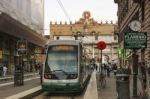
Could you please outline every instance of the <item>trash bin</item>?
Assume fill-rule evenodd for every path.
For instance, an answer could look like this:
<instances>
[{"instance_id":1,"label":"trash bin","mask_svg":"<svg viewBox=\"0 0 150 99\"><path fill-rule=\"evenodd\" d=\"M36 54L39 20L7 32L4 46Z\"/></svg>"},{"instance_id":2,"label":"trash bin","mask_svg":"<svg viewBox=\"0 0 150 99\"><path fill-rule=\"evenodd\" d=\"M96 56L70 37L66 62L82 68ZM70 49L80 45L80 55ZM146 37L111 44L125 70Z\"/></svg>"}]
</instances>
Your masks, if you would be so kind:
<instances>
[{"instance_id":1,"label":"trash bin","mask_svg":"<svg viewBox=\"0 0 150 99\"><path fill-rule=\"evenodd\" d=\"M118 94L118 98L116 99L130 99L130 94L129 81L129 74L117 74L116 77L116 89Z\"/></svg>"},{"instance_id":2,"label":"trash bin","mask_svg":"<svg viewBox=\"0 0 150 99\"><path fill-rule=\"evenodd\" d=\"M24 84L23 81L24 81L23 78L23 71L19 70L15 70L14 77L14 86L20 86Z\"/></svg>"}]
</instances>

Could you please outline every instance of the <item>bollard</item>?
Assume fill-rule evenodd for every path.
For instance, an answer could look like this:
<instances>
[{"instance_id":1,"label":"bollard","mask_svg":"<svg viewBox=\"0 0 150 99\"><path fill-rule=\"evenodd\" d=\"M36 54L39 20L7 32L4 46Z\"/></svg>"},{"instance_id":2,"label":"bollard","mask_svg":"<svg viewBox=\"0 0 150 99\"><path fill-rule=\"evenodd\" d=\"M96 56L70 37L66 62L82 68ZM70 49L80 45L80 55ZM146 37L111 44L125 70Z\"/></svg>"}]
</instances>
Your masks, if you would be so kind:
<instances>
[{"instance_id":1,"label":"bollard","mask_svg":"<svg viewBox=\"0 0 150 99\"><path fill-rule=\"evenodd\" d=\"M16 70L14 74L14 86L19 86L23 85L23 72L20 70Z\"/></svg>"}]
</instances>

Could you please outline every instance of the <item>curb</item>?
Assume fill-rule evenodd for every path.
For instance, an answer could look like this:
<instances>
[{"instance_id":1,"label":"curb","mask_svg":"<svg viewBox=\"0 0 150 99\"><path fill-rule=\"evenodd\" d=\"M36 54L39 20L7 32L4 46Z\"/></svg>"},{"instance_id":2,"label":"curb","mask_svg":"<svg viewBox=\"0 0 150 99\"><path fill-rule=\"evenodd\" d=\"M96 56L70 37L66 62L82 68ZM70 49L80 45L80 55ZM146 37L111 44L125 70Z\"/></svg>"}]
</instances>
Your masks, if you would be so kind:
<instances>
[{"instance_id":1,"label":"curb","mask_svg":"<svg viewBox=\"0 0 150 99\"><path fill-rule=\"evenodd\" d=\"M0 78L0 82L4 81L13 80L14 78L14 76L10 76L12 77L8 77ZM36 73L31 73L33 74L24 74L24 78L30 78L28 77L38 76L40 74Z\"/></svg>"},{"instance_id":2,"label":"curb","mask_svg":"<svg viewBox=\"0 0 150 99\"><path fill-rule=\"evenodd\" d=\"M37 86L37 87L24 91L14 95L6 97L5 99L31 99L36 96L42 93L43 92L41 88L41 86Z\"/></svg>"}]
</instances>

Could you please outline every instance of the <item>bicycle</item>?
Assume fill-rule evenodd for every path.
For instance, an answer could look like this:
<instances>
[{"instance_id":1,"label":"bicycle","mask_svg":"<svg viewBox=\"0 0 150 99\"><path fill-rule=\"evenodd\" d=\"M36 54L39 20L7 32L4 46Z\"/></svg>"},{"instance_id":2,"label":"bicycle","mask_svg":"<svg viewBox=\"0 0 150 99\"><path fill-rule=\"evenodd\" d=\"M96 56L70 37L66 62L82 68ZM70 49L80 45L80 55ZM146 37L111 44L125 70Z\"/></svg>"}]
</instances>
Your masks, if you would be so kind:
<instances>
[{"instance_id":1,"label":"bicycle","mask_svg":"<svg viewBox=\"0 0 150 99\"><path fill-rule=\"evenodd\" d=\"M100 87L101 88L105 88L106 86L106 75L104 73L100 73L99 77Z\"/></svg>"}]
</instances>

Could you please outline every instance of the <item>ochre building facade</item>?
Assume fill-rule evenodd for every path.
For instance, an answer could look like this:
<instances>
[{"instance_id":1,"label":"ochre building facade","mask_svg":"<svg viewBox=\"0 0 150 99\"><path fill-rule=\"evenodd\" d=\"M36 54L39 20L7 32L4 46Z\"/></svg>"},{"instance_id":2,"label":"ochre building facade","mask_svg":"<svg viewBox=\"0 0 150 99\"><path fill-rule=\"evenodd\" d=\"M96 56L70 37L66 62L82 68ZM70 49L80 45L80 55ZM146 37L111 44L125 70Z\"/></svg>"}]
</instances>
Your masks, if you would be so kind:
<instances>
[{"instance_id":1,"label":"ochre building facade","mask_svg":"<svg viewBox=\"0 0 150 99\"><path fill-rule=\"evenodd\" d=\"M50 35L51 40L62 39L76 39L83 41L83 42L87 48L88 49L90 49L89 54L91 54L91 57L94 58L98 58L99 52L99 51L96 47L97 42L100 41L105 41L107 46L105 50L103 50L103 56L108 56L110 57L110 61L115 60L117 61L117 54L118 40L117 36L114 35L114 28L116 25L115 23L114 25L112 21L110 22L107 21L103 22L102 21L98 22L94 20L91 16L91 13L88 11L84 11L82 17L78 20L80 21L73 22L75 23L71 22L68 24L66 21L65 23L59 22L61 23L54 22L56 23L50 22L50 31L51 35ZM103 61L105 61L104 59Z\"/></svg>"}]
</instances>

